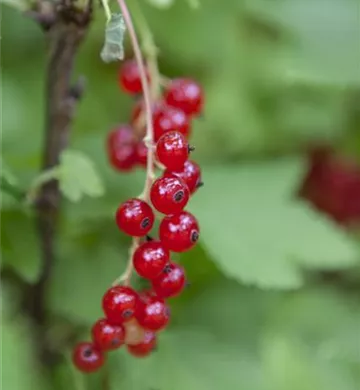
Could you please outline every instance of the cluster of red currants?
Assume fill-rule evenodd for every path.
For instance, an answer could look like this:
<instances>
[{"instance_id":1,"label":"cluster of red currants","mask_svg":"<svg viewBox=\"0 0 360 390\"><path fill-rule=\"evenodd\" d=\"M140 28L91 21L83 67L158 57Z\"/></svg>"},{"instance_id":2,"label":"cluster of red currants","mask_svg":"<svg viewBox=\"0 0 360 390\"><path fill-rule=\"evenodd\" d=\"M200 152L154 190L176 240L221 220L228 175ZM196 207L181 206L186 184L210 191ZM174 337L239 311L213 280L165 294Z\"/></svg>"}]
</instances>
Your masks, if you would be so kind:
<instances>
[{"instance_id":1,"label":"cluster of red currants","mask_svg":"<svg viewBox=\"0 0 360 390\"><path fill-rule=\"evenodd\" d=\"M73 351L73 362L78 369L84 372L94 372L104 364L105 352L116 349L125 344L129 353L138 357L148 356L156 346L156 334L167 326L170 319L170 312L166 299L180 295L186 284L185 269L171 260L170 252L183 252L193 248L199 237L199 226L195 217L184 209L192 195L201 184L201 174L199 165L189 159L189 155L193 148L189 146L190 122L193 117L201 113L203 102L203 92L197 83L189 79L176 79L171 81L165 90L162 99L154 102L152 115L154 131L154 144L156 161L163 169L162 175L152 183L149 195L152 206L143 199L135 198L126 201L120 205L116 213L116 222L119 229L132 237L137 237L137 245L132 254L132 264L138 275L149 281L150 286L148 290L137 292L129 286L119 285L112 287L104 294L102 304L105 318L99 319L92 328L92 342L83 342L78 344ZM141 140L144 135L144 122L135 126L123 125L111 132L108 138L108 158L113 167L121 171L128 171L136 165L146 165L147 147ZM128 94L141 94L142 89L138 67L134 61L126 61L120 70L120 85ZM160 221L158 239L152 239L149 235L155 220L154 209L165 216ZM133 122L143 116L144 104L142 100L134 106Z\"/></svg>"},{"instance_id":2,"label":"cluster of red currants","mask_svg":"<svg viewBox=\"0 0 360 390\"><path fill-rule=\"evenodd\" d=\"M335 152L332 148L325 146L311 148L308 159L309 161L309 168L300 189L300 195L311 202L318 210L325 213L341 225L348 227L359 226L360 222L360 168L359 163L348 157Z\"/></svg>"}]
</instances>

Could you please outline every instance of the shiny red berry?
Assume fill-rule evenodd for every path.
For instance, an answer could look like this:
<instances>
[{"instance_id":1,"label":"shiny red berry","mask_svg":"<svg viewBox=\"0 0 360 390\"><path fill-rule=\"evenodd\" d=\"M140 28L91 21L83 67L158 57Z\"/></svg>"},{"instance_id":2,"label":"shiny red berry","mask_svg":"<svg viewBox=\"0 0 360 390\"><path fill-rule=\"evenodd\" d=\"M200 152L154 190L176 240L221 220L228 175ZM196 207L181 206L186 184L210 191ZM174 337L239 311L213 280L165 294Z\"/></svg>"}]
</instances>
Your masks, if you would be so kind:
<instances>
[{"instance_id":1,"label":"shiny red berry","mask_svg":"<svg viewBox=\"0 0 360 390\"><path fill-rule=\"evenodd\" d=\"M181 211L185 207L188 202L189 198L189 190L186 184L180 179L176 177L163 176L157 179L153 184L150 191L150 198L152 203L156 210L164 214L173 214Z\"/></svg>"},{"instance_id":2,"label":"shiny red berry","mask_svg":"<svg viewBox=\"0 0 360 390\"><path fill-rule=\"evenodd\" d=\"M134 135L133 130L130 126L126 125L122 125L109 133L107 139L107 148L108 158L111 165L116 169L122 171L128 171L133 168L137 161L135 143L135 139Z\"/></svg>"},{"instance_id":3,"label":"shiny red berry","mask_svg":"<svg viewBox=\"0 0 360 390\"><path fill-rule=\"evenodd\" d=\"M137 307L135 315L138 322L143 328L154 331L158 331L166 327L169 321L170 317L170 310L163 299L159 297L155 296L145 295L140 301L139 305Z\"/></svg>"},{"instance_id":4,"label":"shiny red berry","mask_svg":"<svg viewBox=\"0 0 360 390\"><path fill-rule=\"evenodd\" d=\"M155 349L156 345L156 337L155 333L151 331L147 331L145 334L145 338L143 342L139 344L133 345L127 345L128 352L134 356L139 357L145 357L147 356Z\"/></svg>"},{"instance_id":5,"label":"shiny red berry","mask_svg":"<svg viewBox=\"0 0 360 390\"><path fill-rule=\"evenodd\" d=\"M121 324L124 322L129 320L134 317L135 309L139 301L139 296L132 288L123 286L116 286L110 288L103 296L102 304L103 310L107 319L114 324Z\"/></svg>"},{"instance_id":6,"label":"shiny red berry","mask_svg":"<svg viewBox=\"0 0 360 390\"><path fill-rule=\"evenodd\" d=\"M199 166L195 161L187 160L184 164L182 168L177 170L171 170L167 169L164 173L164 176L175 176L179 178L188 186L190 193L194 193L198 187L201 182L201 171Z\"/></svg>"},{"instance_id":7,"label":"shiny red berry","mask_svg":"<svg viewBox=\"0 0 360 390\"><path fill-rule=\"evenodd\" d=\"M169 260L170 255L168 250L164 247L160 241L151 241L142 243L135 251L133 257L133 264L135 269L140 276L146 279L153 279L157 277L165 267Z\"/></svg>"},{"instance_id":8,"label":"shiny red berry","mask_svg":"<svg viewBox=\"0 0 360 390\"><path fill-rule=\"evenodd\" d=\"M158 297L165 298L174 297L180 294L184 288L186 283L185 272L183 268L177 264L173 263L169 263L158 277L152 281L152 286L154 290Z\"/></svg>"},{"instance_id":9,"label":"shiny red berry","mask_svg":"<svg viewBox=\"0 0 360 390\"><path fill-rule=\"evenodd\" d=\"M100 319L92 326L92 336L94 343L99 349L104 351L116 349L120 347L124 342L125 333L124 329L122 325L116 325L111 323L106 319Z\"/></svg>"},{"instance_id":10,"label":"shiny red berry","mask_svg":"<svg viewBox=\"0 0 360 390\"><path fill-rule=\"evenodd\" d=\"M177 79L173 80L165 93L165 99L167 104L171 106L176 107L184 111L188 115L196 115L201 113L203 105L204 98L202 89L198 83L191 79Z\"/></svg>"},{"instance_id":11,"label":"shiny red berry","mask_svg":"<svg viewBox=\"0 0 360 390\"><path fill-rule=\"evenodd\" d=\"M142 165L140 166L146 167L147 163L147 157L148 149L144 142L142 141L141 141L137 143L135 148L136 150L136 160L137 164Z\"/></svg>"},{"instance_id":12,"label":"shiny red berry","mask_svg":"<svg viewBox=\"0 0 360 390\"><path fill-rule=\"evenodd\" d=\"M183 252L192 248L196 243L199 237L199 226L195 217L188 212L182 210L182 212L172 215L165 216L162 220L159 227L159 234L160 240L167 249L174 252Z\"/></svg>"},{"instance_id":13,"label":"shiny red berry","mask_svg":"<svg viewBox=\"0 0 360 390\"><path fill-rule=\"evenodd\" d=\"M93 343L87 342L81 342L76 345L73 351L72 360L77 369L85 373L91 373L97 371L104 363L105 359L103 354Z\"/></svg>"},{"instance_id":14,"label":"shiny red berry","mask_svg":"<svg viewBox=\"0 0 360 390\"><path fill-rule=\"evenodd\" d=\"M189 152L189 146L187 141L183 134L176 131L171 131L161 136L156 145L156 153L158 161L162 164L167 168L172 170L181 169L185 162L188 158Z\"/></svg>"},{"instance_id":15,"label":"shiny red berry","mask_svg":"<svg viewBox=\"0 0 360 390\"><path fill-rule=\"evenodd\" d=\"M155 142L164 134L170 131L177 131L181 133L186 137L188 137L190 133L190 120L186 114L181 110L174 107L166 106L162 106L153 116L154 138Z\"/></svg>"},{"instance_id":16,"label":"shiny red berry","mask_svg":"<svg viewBox=\"0 0 360 390\"><path fill-rule=\"evenodd\" d=\"M130 94L138 94L142 92L142 87L140 75L139 68L135 60L128 60L124 62L119 71L119 83L124 91ZM149 74L146 68L146 75L149 81Z\"/></svg>"},{"instance_id":17,"label":"shiny red berry","mask_svg":"<svg viewBox=\"0 0 360 390\"><path fill-rule=\"evenodd\" d=\"M121 204L118 209L116 213L116 221L118 228L127 234L133 236L140 237L146 235L151 229L153 225L154 221L154 214L151 207L145 202L137 198L133 198Z\"/></svg>"}]
</instances>

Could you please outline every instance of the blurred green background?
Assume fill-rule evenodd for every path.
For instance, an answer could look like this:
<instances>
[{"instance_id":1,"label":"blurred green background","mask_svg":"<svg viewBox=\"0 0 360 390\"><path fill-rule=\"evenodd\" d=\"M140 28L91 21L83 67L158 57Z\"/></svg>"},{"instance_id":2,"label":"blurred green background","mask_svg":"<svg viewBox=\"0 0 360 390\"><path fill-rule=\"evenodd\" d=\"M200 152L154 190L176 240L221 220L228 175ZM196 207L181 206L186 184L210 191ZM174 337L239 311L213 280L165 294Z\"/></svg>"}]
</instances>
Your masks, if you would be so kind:
<instances>
[{"instance_id":1,"label":"blurred green background","mask_svg":"<svg viewBox=\"0 0 360 390\"><path fill-rule=\"evenodd\" d=\"M39 389L214 390L354 390L360 387L360 245L352 234L342 229L294 196L306 170L305 149L312 143L330 143L342 151L360 157L359 105L360 99L360 2L356 0L202 0L196 11L186 0L143 0L141 4L160 50L160 70L169 77L190 76L200 80L206 92L205 117L195 121L193 130L194 158L202 164L205 185L192 199L190 209L198 216L201 226L201 241L195 249L177 258L186 267L191 285L183 295L172 302L172 326L160 335L159 349L147 360L131 358L122 350L113 353L105 370L86 378L74 372L68 358L68 334L78 338L87 337L90 326L101 314L100 302L103 292L125 268L130 241L117 231L113 218L114 211L120 202L141 192L145 172L121 174L112 171L107 163L104 147L107 132L115 125L129 120L132 100L120 92L117 83L118 64L108 65L101 62L99 55L103 42L105 17L97 5L91 30L80 50L75 73L87 76L87 89L74 120L70 148L84 153L95 166L94 181L103 181L104 195L95 198L85 196L78 202L64 201L56 247L57 259L46 300L51 320L44 336L66 357L54 369L50 378L34 357L35 341L29 321L18 307L20 293L13 281L4 278L2 285L2 376L5 390ZM39 171L43 133L46 45L43 34L36 24L10 7L2 6L2 168L20 188L27 189ZM2 194L1 223L2 267L28 282L36 282L40 269L39 247L32 213L6 194ZM338 277L328 278L323 274L330 271Z\"/></svg>"}]
</instances>

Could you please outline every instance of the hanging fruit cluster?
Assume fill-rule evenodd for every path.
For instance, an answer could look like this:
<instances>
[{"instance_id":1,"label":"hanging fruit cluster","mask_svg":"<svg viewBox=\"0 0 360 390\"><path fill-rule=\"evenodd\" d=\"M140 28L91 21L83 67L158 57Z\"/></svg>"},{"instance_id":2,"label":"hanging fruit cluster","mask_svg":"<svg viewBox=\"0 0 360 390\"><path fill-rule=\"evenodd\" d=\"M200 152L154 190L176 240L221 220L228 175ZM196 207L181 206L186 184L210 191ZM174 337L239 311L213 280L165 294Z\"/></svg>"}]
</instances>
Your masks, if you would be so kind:
<instances>
[{"instance_id":1,"label":"hanging fruit cluster","mask_svg":"<svg viewBox=\"0 0 360 390\"><path fill-rule=\"evenodd\" d=\"M105 292L102 303L104 318L97 320L92 329L92 341L80 343L74 349L73 360L76 367L83 372L94 372L104 364L106 352L125 345L129 353L138 357L148 356L156 346L157 334L166 327L170 319L170 312L167 299L179 295L186 285L186 277L184 268L171 260L171 252L183 252L192 248L199 239L199 227L197 219L190 213L184 210L192 194L202 185L200 166L188 157L193 148L187 143L191 132L191 120L202 112L203 104L203 91L196 81L186 78L167 81L161 97L152 101L152 110L153 140L151 144L144 142L146 125L144 100L140 98L135 104L131 118L131 124L124 124L111 131L107 140L107 151L110 164L118 171L129 171L138 166L147 166L149 151L153 148L155 163L163 172L155 181L152 177L148 194L127 200L118 207L115 218L118 228L124 233L133 237L134 243L130 261L130 271L134 268L139 276L149 281L149 290L136 292L130 285L130 273L121 281ZM133 95L142 94L142 85L137 61L129 60L124 63L119 72L119 84L126 93ZM156 217L155 212L163 214L156 239L150 238L150 234ZM147 70L146 76L151 84L151 78Z\"/></svg>"},{"instance_id":2,"label":"hanging fruit cluster","mask_svg":"<svg viewBox=\"0 0 360 390\"><path fill-rule=\"evenodd\" d=\"M326 214L339 224L350 228L359 226L360 222L360 168L359 163L346 156L336 152L331 148L326 146L311 148L308 158L309 167L300 189L300 195L309 201L320 211Z\"/></svg>"}]
</instances>

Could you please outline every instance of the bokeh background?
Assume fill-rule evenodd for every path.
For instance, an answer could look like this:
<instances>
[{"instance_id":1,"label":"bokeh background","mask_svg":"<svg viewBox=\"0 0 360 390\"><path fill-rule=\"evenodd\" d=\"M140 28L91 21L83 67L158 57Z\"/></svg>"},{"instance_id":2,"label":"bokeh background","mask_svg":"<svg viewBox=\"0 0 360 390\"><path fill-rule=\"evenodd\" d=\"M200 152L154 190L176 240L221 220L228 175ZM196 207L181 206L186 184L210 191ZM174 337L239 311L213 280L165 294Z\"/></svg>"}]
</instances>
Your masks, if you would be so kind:
<instances>
[{"instance_id":1,"label":"bokeh background","mask_svg":"<svg viewBox=\"0 0 360 390\"><path fill-rule=\"evenodd\" d=\"M160 50L160 70L169 77L190 76L200 80L206 92L206 106L203 118L196 120L193 127L194 158L202 164L204 185L191 200L190 209L198 216L201 226L201 241L193 251L175 258L185 266L191 285L182 296L172 301L172 325L160 335L158 351L145 361L129 357L123 350L113 353L105 369L88 377L75 373L69 361L69 351L74 341L88 336L90 325L101 315L100 303L103 292L125 268L130 241L116 229L113 213L120 202L141 192L145 173L140 169L130 174L115 173L107 163L104 145L107 133L119 123L128 122L134 101L120 91L117 82L118 64L108 65L101 62L99 55L103 43L105 18L100 8L96 7L94 22L77 59L75 73L87 76L87 90L74 119L70 148L84 153L93 163L105 190L101 197L84 196L77 203L64 199L56 247L57 259L46 298L50 321L43 336L64 358L49 371L36 361L36 343L30 320L20 308L22 280L31 283L37 280L41 266L38 240L31 210L18 203L8 193L2 193L1 225L2 279L2 381L6 390L38 389L223 390L354 390L360 388L360 249L357 226L360 219L360 160L360 2L356 0L202 0L197 10L184 0L167 1L151 0L140 2ZM39 171L43 133L46 44L43 34L35 23L8 6L2 6L2 173L23 189L28 188ZM327 149L327 161L320 164L328 176L327 185L320 183L324 175L310 170L315 161L308 154L314 146ZM298 198L299 189L310 181L315 184L302 193L306 199Z\"/></svg>"}]
</instances>

